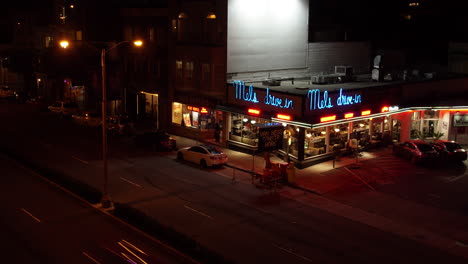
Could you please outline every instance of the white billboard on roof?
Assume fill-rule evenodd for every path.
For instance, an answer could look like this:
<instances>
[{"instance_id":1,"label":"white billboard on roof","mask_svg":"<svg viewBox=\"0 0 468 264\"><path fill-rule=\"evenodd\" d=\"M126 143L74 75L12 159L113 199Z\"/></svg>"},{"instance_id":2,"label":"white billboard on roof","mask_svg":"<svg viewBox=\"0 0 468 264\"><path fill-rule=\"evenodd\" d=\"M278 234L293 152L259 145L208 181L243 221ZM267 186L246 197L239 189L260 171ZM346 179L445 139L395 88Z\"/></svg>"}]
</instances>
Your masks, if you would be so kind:
<instances>
[{"instance_id":1,"label":"white billboard on roof","mask_svg":"<svg viewBox=\"0 0 468 264\"><path fill-rule=\"evenodd\" d=\"M308 38L308 16L309 0L228 0L228 73L259 71L281 69L301 68L306 67L307 46Z\"/></svg>"}]
</instances>

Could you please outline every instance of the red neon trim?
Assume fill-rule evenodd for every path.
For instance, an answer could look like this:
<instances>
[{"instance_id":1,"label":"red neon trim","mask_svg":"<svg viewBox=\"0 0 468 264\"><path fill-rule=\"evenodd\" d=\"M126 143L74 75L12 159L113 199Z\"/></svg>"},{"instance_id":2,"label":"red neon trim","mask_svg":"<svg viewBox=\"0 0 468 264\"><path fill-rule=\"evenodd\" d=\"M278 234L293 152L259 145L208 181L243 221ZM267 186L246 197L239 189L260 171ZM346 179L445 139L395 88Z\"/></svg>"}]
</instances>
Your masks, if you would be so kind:
<instances>
[{"instance_id":1,"label":"red neon trim","mask_svg":"<svg viewBox=\"0 0 468 264\"><path fill-rule=\"evenodd\" d=\"M371 114L371 110L364 110L366 111L362 111L361 114L363 116L370 115Z\"/></svg>"},{"instance_id":2,"label":"red neon trim","mask_svg":"<svg viewBox=\"0 0 468 264\"><path fill-rule=\"evenodd\" d=\"M320 119L320 122L327 122L336 120L336 115L334 115L332 116L321 117Z\"/></svg>"},{"instance_id":3,"label":"red neon trim","mask_svg":"<svg viewBox=\"0 0 468 264\"><path fill-rule=\"evenodd\" d=\"M385 112L389 112L389 107L387 106L383 106L385 107L382 107L381 111L382 113Z\"/></svg>"},{"instance_id":4,"label":"red neon trim","mask_svg":"<svg viewBox=\"0 0 468 264\"><path fill-rule=\"evenodd\" d=\"M278 114L277 113L277 118L280 119L287 120L291 120L291 116L290 115Z\"/></svg>"},{"instance_id":5,"label":"red neon trim","mask_svg":"<svg viewBox=\"0 0 468 264\"><path fill-rule=\"evenodd\" d=\"M197 107L193 107L193 111L198 112L201 110Z\"/></svg>"},{"instance_id":6,"label":"red neon trim","mask_svg":"<svg viewBox=\"0 0 468 264\"><path fill-rule=\"evenodd\" d=\"M208 110L204 107L202 107L200 112L203 113L208 113Z\"/></svg>"},{"instance_id":7,"label":"red neon trim","mask_svg":"<svg viewBox=\"0 0 468 264\"><path fill-rule=\"evenodd\" d=\"M468 111L468 109L447 109L450 111ZM439 109L442 110L448 110L446 109Z\"/></svg>"},{"instance_id":8,"label":"red neon trim","mask_svg":"<svg viewBox=\"0 0 468 264\"><path fill-rule=\"evenodd\" d=\"M354 113L345 113L344 116L345 119L353 118L354 117Z\"/></svg>"},{"instance_id":9,"label":"red neon trim","mask_svg":"<svg viewBox=\"0 0 468 264\"><path fill-rule=\"evenodd\" d=\"M191 106L187 106L187 110L193 111L191 110L193 110L193 107Z\"/></svg>"},{"instance_id":10,"label":"red neon trim","mask_svg":"<svg viewBox=\"0 0 468 264\"><path fill-rule=\"evenodd\" d=\"M260 110L254 109L248 109L248 113L254 115L260 115Z\"/></svg>"}]
</instances>

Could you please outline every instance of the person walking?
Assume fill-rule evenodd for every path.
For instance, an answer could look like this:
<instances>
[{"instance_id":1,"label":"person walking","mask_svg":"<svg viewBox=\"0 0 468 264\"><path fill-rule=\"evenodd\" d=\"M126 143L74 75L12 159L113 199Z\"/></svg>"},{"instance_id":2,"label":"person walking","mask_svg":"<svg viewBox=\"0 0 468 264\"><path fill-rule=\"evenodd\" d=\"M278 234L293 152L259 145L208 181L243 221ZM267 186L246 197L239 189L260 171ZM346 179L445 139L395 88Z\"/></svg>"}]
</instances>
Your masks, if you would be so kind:
<instances>
[{"instance_id":1,"label":"person walking","mask_svg":"<svg viewBox=\"0 0 468 264\"><path fill-rule=\"evenodd\" d=\"M215 127L215 133L214 135L215 141L219 143L220 142L220 138L221 128L218 122L217 124L216 122Z\"/></svg>"}]
</instances>

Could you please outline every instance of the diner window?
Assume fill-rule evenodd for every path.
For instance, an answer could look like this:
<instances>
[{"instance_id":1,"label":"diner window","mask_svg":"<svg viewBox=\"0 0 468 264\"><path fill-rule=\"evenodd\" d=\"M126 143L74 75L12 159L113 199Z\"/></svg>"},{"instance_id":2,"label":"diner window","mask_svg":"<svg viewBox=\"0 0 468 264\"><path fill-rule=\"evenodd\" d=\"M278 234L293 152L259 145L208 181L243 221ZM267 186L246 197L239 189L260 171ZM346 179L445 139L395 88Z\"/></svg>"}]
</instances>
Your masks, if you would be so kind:
<instances>
[{"instance_id":1,"label":"diner window","mask_svg":"<svg viewBox=\"0 0 468 264\"><path fill-rule=\"evenodd\" d=\"M326 126L321 128L307 129L305 133L304 153L306 157L310 157L326 153Z\"/></svg>"},{"instance_id":2,"label":"diner window","mask_svg":"<svg viewBox=\"0 0 468 264\"><path fill-rule=\"evenodd\" d=\"M348 137L349 124L347 123L345 124L335 125L330 127L330 147L331 145L330 151L334 151L346 149L349 138Z\"/></svg>"},{"instance_id":3,"label":"diner window","mask_svg":"<svg viewBox=\"0 0 468 264\"><path fill-rule=\"evenodd\" d=\"M369 121L367 118L366 120L362 120L353 122L353 132L350 136L351 138L355 138L359 141L359 145L364 145L368 142L370 141L369 130Z\"/></svg>"},{"instance_id":4,"label":"diner window","mask_svg":"<svg viewBox=\"0 0 468 264\"><path fill-rule=\"evenodd\" d=\"M247 144L253 146L257 146L258 142L258 128L257 124L263 124L268 123L268 120L241 114L233 113L231 115L231 128L229 133L230 135L230 140L231 140Z\"/></svg>"},{"instance_id":5,"label":"diner window","mask_svg":"<svg viewBox=\"0 0 468 264\"><path fill-rule=\"evenodd\" d=\"M431 138L435 135L433 134L439 131L438 130L439 112L436 110L426 110L424 113L422 124L421 129L422 127L422 132L426 138L427 137Z\"/></svg>"},{"instance_id":6,"label":"diner window","mask_svg":"<svg viewBox=\"0 0 468 264\"><path fill-rule=\"evenodd\" d=\"M298 155L298 148L300 128L296 126L291 125L287 125L284 130L283 135L283 140L282 149L287 153L297 157Z\"/></svg>"},{"instance_id":7,"label":"diner window","mask_svg":"<svg viewBox=\"0 0 468 264\"><path fill-rule=\"evenodd\" d=\"M415 111L414 113L413 111L411 118L410 137L412 139L416 139L421 137L420 133L421 129L421 112L419 111Z\"/></svg>"}]
</instances>

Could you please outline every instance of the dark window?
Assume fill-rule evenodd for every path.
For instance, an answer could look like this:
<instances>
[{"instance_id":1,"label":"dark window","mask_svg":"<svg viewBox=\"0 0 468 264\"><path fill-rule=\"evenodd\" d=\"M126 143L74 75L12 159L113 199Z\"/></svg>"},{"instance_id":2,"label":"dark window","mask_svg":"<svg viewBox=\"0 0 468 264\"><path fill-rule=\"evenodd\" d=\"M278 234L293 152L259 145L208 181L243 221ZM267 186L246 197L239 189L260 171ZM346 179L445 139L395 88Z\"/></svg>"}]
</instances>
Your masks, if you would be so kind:
<instances>
[{"instance_id":1,"label":"dark window","mask_svg":"<svg viewBox=\"0 0 468 264\"><path fill-rule=\"evenodd\" d=\"M427 151L431 151L434 150L433 147L427 144L416 144L419 150L423 152Z\"/></svg>"},{"instance_id":2,"label":"dark window","mask_svg":"<svg viewBox=\"0 0 468 264\"><path fill-rule=\"evenodd\" d=\"M456 143L448 142L446 142L444 143L447 148L448 151L455 151L457 149L462 149L461 145L460 145Z\"/></svg>"}]
</instances>

